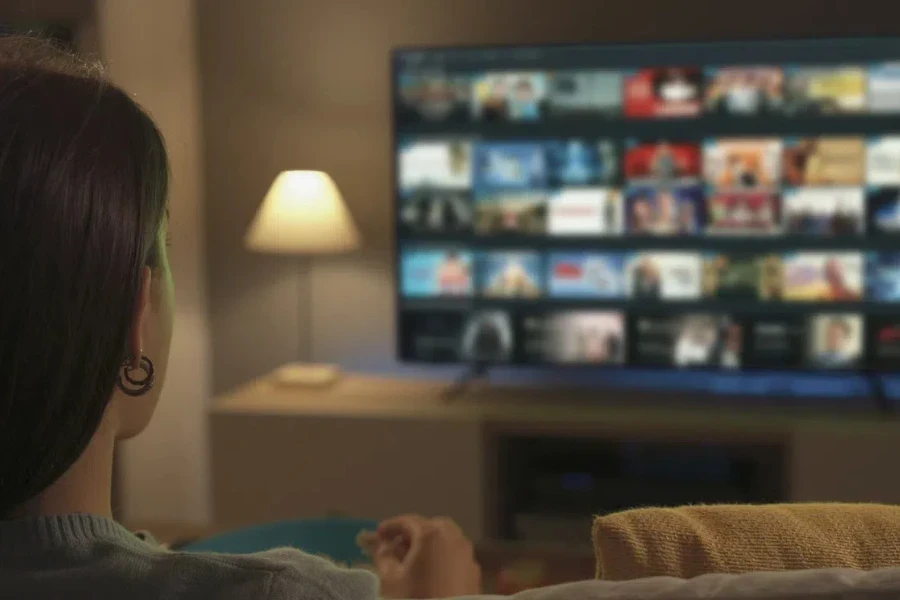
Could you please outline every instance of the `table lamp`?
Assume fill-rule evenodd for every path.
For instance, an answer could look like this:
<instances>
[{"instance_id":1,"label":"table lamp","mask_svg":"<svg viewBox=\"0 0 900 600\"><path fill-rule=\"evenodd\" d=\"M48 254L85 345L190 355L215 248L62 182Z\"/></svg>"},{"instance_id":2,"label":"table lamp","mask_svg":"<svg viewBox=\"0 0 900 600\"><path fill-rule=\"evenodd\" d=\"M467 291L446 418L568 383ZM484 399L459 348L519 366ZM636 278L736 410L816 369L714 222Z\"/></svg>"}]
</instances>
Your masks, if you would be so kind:
<instances>
[{"instance_id":1,"label":"table lamp","mask_svg":"<svg viewBox=\"0 0 900 600\"><path fill-rule=\"evenodd\" d=\"M248 249L258 252L300 256L333 255L351 251L359 246L360 238L358 231L335 183L327 173L316 171L284 171L276 177L255 216L245 237L245 244ZM311 364L299 362L286 365L275 371L275 378L280 384L306 386L321 386L331 384L338 378L340 371L336 365ZM311 330L311 314L309 320Z\"/></svg>"}]
</instances>

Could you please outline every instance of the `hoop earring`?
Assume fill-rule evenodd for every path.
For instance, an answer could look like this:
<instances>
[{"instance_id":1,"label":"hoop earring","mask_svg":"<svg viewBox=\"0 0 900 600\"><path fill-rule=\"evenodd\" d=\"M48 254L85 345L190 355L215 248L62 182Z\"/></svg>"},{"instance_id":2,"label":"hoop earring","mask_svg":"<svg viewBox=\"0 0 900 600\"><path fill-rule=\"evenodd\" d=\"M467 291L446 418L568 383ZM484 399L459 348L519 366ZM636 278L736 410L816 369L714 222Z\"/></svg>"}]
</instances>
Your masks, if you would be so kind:
<instances>
[{"instance_id":1,"label":"hoop earring","mask_svg":"<svg viewBox=\"0 0 900 600\"><path fill-rule=\"evenodd\" d=\"M130 358L126 360L123 364L122 370L117 379L117 384L121 391L127 395L134 397L144 395L153 387L155 380L154 366L150 359L142 355L140 359L140 365L137 367L132 367ZM145 375L141 378L136 378L131 374L137 370L141 370Z\"/></svg>"}]
</instances>

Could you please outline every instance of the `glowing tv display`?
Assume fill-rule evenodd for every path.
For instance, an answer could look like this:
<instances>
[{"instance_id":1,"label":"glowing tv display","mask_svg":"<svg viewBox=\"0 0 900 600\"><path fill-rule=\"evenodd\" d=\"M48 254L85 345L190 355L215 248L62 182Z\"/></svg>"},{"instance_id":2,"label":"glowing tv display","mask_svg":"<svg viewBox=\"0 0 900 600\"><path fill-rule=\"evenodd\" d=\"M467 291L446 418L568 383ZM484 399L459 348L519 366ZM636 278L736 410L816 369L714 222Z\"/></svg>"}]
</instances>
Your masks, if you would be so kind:
<instances>
[{"instance_id":1,"label":"glowing tv display","mask_svg":"<svg viewBox=\"0 0 900 600\"><path fill-rule=\"evenodd\" d=\"M894 370L900 362L900 41L885 39L817 40L581 46L408 49L393 53L398 357L406 362L536 365L591 365L720 369Z\"/></svg>"}]
</instances>

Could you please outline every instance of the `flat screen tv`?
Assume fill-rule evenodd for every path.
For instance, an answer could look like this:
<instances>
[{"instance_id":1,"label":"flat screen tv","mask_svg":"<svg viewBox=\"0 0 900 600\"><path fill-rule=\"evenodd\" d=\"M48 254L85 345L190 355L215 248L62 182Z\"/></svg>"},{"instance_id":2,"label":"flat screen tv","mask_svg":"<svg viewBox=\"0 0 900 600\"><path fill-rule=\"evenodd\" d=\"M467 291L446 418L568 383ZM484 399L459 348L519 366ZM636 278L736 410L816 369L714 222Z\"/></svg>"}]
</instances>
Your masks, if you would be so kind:
<instances>
[{"instance_id":1,"label":"flat screen tv","mask_svg":"<svg viewBox=\"0 0 900 600\"><path fill-rule=\"evenodd\" d=\"M900 40L875 38L745 42L575 46L402 49L392 55L395 171L398 356L404 362L721 369L725 370L892 371L900 362Z\"/></svg>"}]
</instances>

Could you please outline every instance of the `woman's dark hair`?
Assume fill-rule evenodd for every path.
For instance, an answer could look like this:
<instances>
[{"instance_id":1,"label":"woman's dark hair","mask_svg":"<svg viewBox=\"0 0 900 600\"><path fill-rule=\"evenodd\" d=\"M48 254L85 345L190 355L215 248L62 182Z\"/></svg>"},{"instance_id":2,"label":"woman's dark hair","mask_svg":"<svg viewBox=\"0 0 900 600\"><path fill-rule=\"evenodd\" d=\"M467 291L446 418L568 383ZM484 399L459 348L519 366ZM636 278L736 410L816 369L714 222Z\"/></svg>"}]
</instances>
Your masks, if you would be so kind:
<instances>
[{"instance_id":1,"label":"woman's dark hair","mask_svg":"<svg viewBox=\"0 0 900 600\"><path fill-rule=\"evenodd\" d=\"M126 355L144 265L155 266L168 186L168 161L162 137L149 116L123 91L107 82L100 69L65 53L46 41L12 36L0 38L0 516L5 515L55 482L79 458L98 427Z\"/></svg>"}]
</instances>

